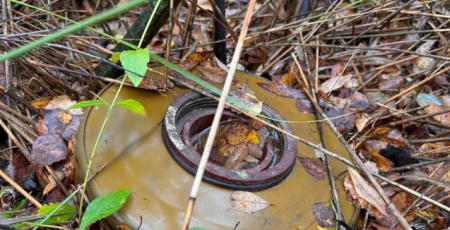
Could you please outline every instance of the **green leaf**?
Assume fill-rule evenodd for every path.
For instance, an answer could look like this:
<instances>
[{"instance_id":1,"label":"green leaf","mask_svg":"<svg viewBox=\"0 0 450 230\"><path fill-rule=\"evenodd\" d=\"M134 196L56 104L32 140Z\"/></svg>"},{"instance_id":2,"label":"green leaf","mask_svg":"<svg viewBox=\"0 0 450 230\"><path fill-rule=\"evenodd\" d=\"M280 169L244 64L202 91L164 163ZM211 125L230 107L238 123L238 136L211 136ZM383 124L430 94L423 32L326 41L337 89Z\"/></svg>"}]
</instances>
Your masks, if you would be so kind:
<instances>
[{"instance_id":1,"label":"green leaf","mask_svg":"<svg viewBox=\"0 0 450 230\"><path fill-rule=\"evenodd\" d=\"M48 224L51 223L60 223L69 221L74 215L76 212L76 208L73 206L68 205L64 205L56 211L55 214L65 214L63 215L52 216L44 222ZM38 211L37 216L48 215L58 207L59 203L53 203L51 204L45 205L42 207L38 209Z\"/></svg>"},{"instance_id":2,"label":"green leaf","mask_svg":"<svg viewBox=\"0 0 450 230\"><path fill-rule=\"evenodd\" d=\"M120 190L122 191L113 192L97 198L90 203L85 212L82 218L81 223L79 229L85 229L89 225L112 214L120 209L123 205L129 196L132 192L132 190Z\"/></svg>"},{"instance_id":3,"label":"green leaf","mask_svg":"<svg viewBox=\"0 0 450 230\"><path fill-rule=\"evenodd\" d=\"M433 103L437 105L442 105L442 104L437 97L432 94L428 94L420 93L417 97L416 101L420 103Z\"/></svg>"},{"instance_id":4,"label":"green leaf","mask_svg":"<svg viewBox=\"0 0 450 230\"><path fill-rule=\"evenodd\" d=\"M91 106L102 105L107 105L106 102L105 102L101 100L85 100L87 101L82 101L75 104L66 109L67 110L68 110L74 109L87 107Z\"/></svg>"},{"instance_id":5,"label":"green leaf","mask_svg":"<svg viewBox=\"0 0 450 230\"><path fill-rule=\"evenodd\" d=\"M123 51L120 56L120 60L122 65L126 70L127 75L130 79L134 85L136 88L142 80L143 78L136 74L144 75L146 75L145 74L147 70L147 65L150 59L149 51L146 49L139 49L139 50L132 51L134 50Z\"/></svg>"},{"instance_id":6,"label":"green leaf","mask_svg":"<svg viewBox=\"0 0 450 230\"><path fill-rule=\"evenodd\" d=\"M120 61L120 57L121 53L119 52L114 52L109 60L114 63L118 63L116 62Z\"/></svg>"},{"instance_id":7,"label":"green leaf","mask_svg":"<svg viewBox=\"0 0 450 230\"><path fill-rule=\"evenodd\" d=\"M11 218L15 215L13 214L6 214L8 213L12 213L19 210L26 204L27 200L28 199L22 199L15 207L10 210L6 212L4 212L4 216L2 217L7 218Z\"/></svg>"},{"instance_id":8,"label":"green leaf","mask_svg":"<svg viewBox=\"0 0 450 230\"><path fill-rule=\"evenodd\" d=\"M146 111L143 105L139 102L135 100L131 99L126 99L128 100L124 100L116 102L116 105L120 106L133 112L137 114L144 115L146 115Z\"/></svg>"},{"instance_id":9,"label":"green leaf","mask_svg":"<svg viewBox=\"0 0 450 230\"><path fill-rule=\"evenodd\" d=\"M238 176L245 179L246 178L248 178L248 176L246 172L237 172L235 173L239 175Z\"/></svg>"},{"instance_id":10,"label":"green leaf","mask_svg":"<svg viewBox=\"0 0 450 230\"><path fill-rule=\"evenodd\" d=\"M189 228L189 230L205 230L205 229L197 227L191 227L193 228Z\"/></svg>"}]
</instances>

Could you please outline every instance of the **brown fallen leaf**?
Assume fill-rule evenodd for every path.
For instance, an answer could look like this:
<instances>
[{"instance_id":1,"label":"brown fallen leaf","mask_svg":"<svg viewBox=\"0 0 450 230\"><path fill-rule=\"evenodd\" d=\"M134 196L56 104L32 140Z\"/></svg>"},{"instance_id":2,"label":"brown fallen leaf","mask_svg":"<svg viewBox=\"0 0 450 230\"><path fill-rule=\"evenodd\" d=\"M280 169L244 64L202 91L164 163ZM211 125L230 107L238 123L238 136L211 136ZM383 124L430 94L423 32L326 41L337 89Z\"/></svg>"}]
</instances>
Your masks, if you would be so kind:
<instances>
[{"instance_id":1,"label":"brown fallen leaf","mask_svg":"<svg viewBox=\"0 0 450 230\"><path fill-rule=\"evenodd\" d=\"M292 73L288 73L284 75L281 78L281 83L286 86L289 87L295 87L293 86L297 83L297 79L296 76Z\"/></svg>"},{"instance_id":2,"label":"brown fallen leaf","mask_svg":"<svg viewBox=\"0 0 450 230\"><path fill-rule=\"evenodd\" d=\"M46 108L44 111L44 121L49 133L52 134L62 134L66 128L68 124L72 119L72 115L67 111L57 108L55 109L47 110Z\"/></svg>"},{"instance_id":3,"label":"brown fallen leaf","mask_svg":"<svg viewBox=\"0 0 450 230\"><path fill-rule=\"evenodd\" d=\"M227 75L227 72L224 70L220 68L216 67L198 67L199 72L196 75L202 79L213 83L217 83L221 84L224 83ZM233 79L233 84L236 84L237 80Z\"/></svg>"},{"instance_id":4,"label":"brown fallen leaf","mask_svg":"<svg viewBox=\"0 0 450 230\"><path fill-rule=\"evenodd\" d=\"M419 105L429 105L428 107L424 109L427 114L433 113L440 112L443 110L444 110L442 106L437 105L433 103L419 103ZM433 116L433 119L441 123L446 125L450 125L450 113L444 113L444 114Z\"/></svg>"},{"instance_id":5,"label":"brown fallen leaf","mask_svg":"<svg viewBox=\"0 0 450 230\"><path fill-rule=\"evenodd\" d=\"M33 145L31 153L31 160L33 164L41 167L46 166L59 161L67 159L68 154L68 150L66 145L59 136L53 135L45 135L37 138Z\"/></svg>"},{"instance_id":6,"label":"brown fallen leaf","mask_svg":"<svg viewBox=\"0 0 450 230\"><path fill-rule=\"evenodd\" d=\"M301 157L296 158L299 160L304 168L314 179L319 180L324 180L327 173L326 165L320 160L315 158Z\"/></svg>"},{"instance_id":7,"label":"brown fallen leaf","mask_svg":"<svg viewBox=\"0 0 450 230\"><path fill-rule=\"evenodd\" d=\"M336 76L329 79L320 85L319 90L325 94L337 89L341 88L344 84L350 80L353 76L352 74L347 74L349 75L341 76Z\"/></svg>"},{"instance_id":8,"label":"brown fallen leaf","mask_svg":"<svg viewBox=\"0 0 450 230\"><path fill-rule=\"evenodd\" d=\"M229 144L236 145L241 143L244 142L250 130L249 126L243 123L233 123L235 124L230 124L226 126L225 125L224 132L225 136Z\"/></svg>"},{"instance_id":9,"label":"brown fallen leaf","mask_svg":"<svg viewBox=\"0 0 450 230\"><path fill-rule=\"evenodd\" d=\"M314 110L313 109L311 102L307 99L296 99L295 102L295 106L300 113L307 114L312 114Z\"/></svg>"},{"instance_id":10,"label":"brown fallen leaf","mask_svg":"<svg viewBox=\"0 0 450 230\"><path fill-rule=\"evenodd\" d=\"M43 194L44 195L48 194L50 191L54 189L57 185L56 181L54 180L52 176L49 176L48 179L49 179L48 183L44 189Z\"/></svg>"},{"instance_id":11,"label":"brown fallen leaf","mask_svg":"<svg viewBox=\"0 0 450 230\"><path fill-rule=\"evenodd\" d=\"M411 194L405 192L401 192L396 194L391 198L392 202L400 213L401 214L403 214L411 207L413 208L409 211L405 217L406 221L412 221L414 218L415 206L412 206L412 205L415 200L415 196Z\"/></svg>"},{"instance_id":12,"label":"brown fallen leaf","mask_svg":"<svg viewBox=\"0 0 450 230\"><path fill-rule=\"evenodd\" d=\"M238 91L231 91L230 94L230 96L237 100L249 108L254 112L259 115L262 111L263 106L263 102L261 101L253 95L249 93L246 93Z\"/></svg>"},{"instance_id":13,"label":"brown fallen leaf","mask_svg":"<svg viewBox=\"0 0 450 230\"><path fill-rule=\"evenodd\" d=\"M232 208L236 210L237 211L248 214L254 213L264 209L270 206L269 202L254 194L254 193L242 191L236 191L232 193L230 197L231 203Z\"/></svg>"},{"instance_id":14,"label":"brown fallen leaf","mask_svg":"<svg viewBox=\"0 0 450 230\"><path fill-rule=\"evenodd\" d=\"M43 109L49 104L52 99L52 97L44 97L46 98L41 98L34 100L30 102L30 105L36 108L37 109Z\"/></svg>"},{"instance_id":15,"label":"brown fallen leaf","mask_svg":"<svg viewBox=\"0 0 450 230\"><path fill-rule=\"evenodd\" d=\"M331 228L335 226L335 214L333 210L329 207L329 205L322 203L315 203L312 207L313 214L315 219L320 227L327 228Z\"/></svg>"},{"instance_id":16,"label":"brown fallen leaf","mask_svg":"<svg viewBox=\"0 0 450 230\"><path fill-rule=\"evenodd\" d=\"M401 88L404 84L404 77L398 76L400 77L396 77L384 80L380 82L379 87L380 89L384 90L393 89L397 89Z\"/></svg>"},{"instance_id":17,"label":"brown fallen leaf","mask_svg":"<svg viewBox=\"0 0 450 230\"><path fill-rule=\"evenodd\" d=\"M307 97L300 91L293 88L281 85L279 85L272 83L267 83L259 82L258 85L265 90L278 96L289 98L303 99Z\"/></svg>"},{"instance_id":18,"label":"brown fallen leaf","mask_svg":"<svg viewBox=\"0 0 450 230\"><path fill-rule=\"evenodd\" d=\"M366 181L357 171L352 168L348 168L354 188L358 196L365 200L365 201L369 203L379 211L384 216L388 214L386 211L386 205L376 190L369 185Z\"/></svg>"},{"instance_id":19,"label":"brown fallen leaf","mask_svg":"<svg viewBox=\"0 0 450 230\"><path fill-rule=\"evenodd\" d=\"M376 152L371 152L370 154L371 160L375 162L379 170L383 172L388 172L391 168L393 164L392 162L391 162L383 156L379 154Z\"/></svg>"},{"instance_id":20,"label":"brown fallen leaf","mask_svg":"<svg viewBox=\"0 0 450 230\"><path fill-rule=\"evenodd\" d=\"M49 134L49 132L45 124L45 123L44 119L39 119L38 121L33 123L33 128L36 133L38 136L45 135Z\"/></svg>"},{"instance_id":21,"label":"brown fallen leaf","mask_svg":"<svg viewBox=\"0 0 450 230\"><path fill-rule=\"evenodd\" d=\"M55 97L46 105L44 109L49 110L59 109L64 110L77 103L76 101L72 100L66 95L61 95L56 97ZM77 109L72 109L68 111L67 112L74 115L82 115L83 113L83 109L81 108Z\"/></svg>"}]
</instances>

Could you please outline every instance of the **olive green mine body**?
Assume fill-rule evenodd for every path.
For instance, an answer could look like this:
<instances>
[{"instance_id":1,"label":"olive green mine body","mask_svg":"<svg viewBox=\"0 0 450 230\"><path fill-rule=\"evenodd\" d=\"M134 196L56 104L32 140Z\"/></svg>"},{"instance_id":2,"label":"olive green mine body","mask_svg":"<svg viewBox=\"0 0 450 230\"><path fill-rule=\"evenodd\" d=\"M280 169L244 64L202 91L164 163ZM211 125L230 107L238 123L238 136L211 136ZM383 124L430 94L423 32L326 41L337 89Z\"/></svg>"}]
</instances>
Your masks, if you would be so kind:
<instances>
[{"instance_id":1,"label":"olive green mine body","mask_svg":"<svg viewBox=\"0 0 450 230\"><path fill-rule=\"evenodd\" d=\"M147 115L141 116L119 107L115 108L104 132L90 172L91 176L107 163L107 166L88 184L87 193L91 200L108 193L122 189L134 189L123 208L107 219L108 224L114 229L118 229L118 224L124 224L135 230L142 223L141 230L150 229L181 229L186 207L194 176L179 165L169 153L163 140L162 123L169 105L179 96L188 93L187 89L176 87L163 95L157 92L141 90L129 87L124 87L118 99L135 99L144 105ZM297 159L292 171L287 178L277 185L254 193L269 202L271 206L252 214L245 214L232 209L230 195L235 191L205 182L201 184L190 227L198 227L208 230L235 229L275 229L318 229L313 213L313 205L319 203L330 206L331 194L327 177L323 180L318 180L309 175ZM317 119L312 115L300 113L296 108L294 99L278 96L263 89L256 83L266 80L238 71L236 75L241 85L246 82L257 98L280 114L285 120L303 122L289 124L294 134L316 144L321 143L317 123L309 122ZM77 137L76 155L78 164L77 173L77 182L81 183L84 177L91 152L107 110L106 106L89 108L86 112ZM336 160L331 159L334 177L339 178L336 182L341 206L347 223L354 217L356 210L347 200L343 184L343 174L347 167ZM346 150L328 127L323 127L328 149L333 152L347 158ZM297 156L316 158L314 149L297 142ZM112 101L118 86L108 86L99 95L107 101ZM158 78L149 72L148 77ZM163 66L156 70L163 71ZM223 86L215 84L219 89Z\"/></svg>"}]
</instances>

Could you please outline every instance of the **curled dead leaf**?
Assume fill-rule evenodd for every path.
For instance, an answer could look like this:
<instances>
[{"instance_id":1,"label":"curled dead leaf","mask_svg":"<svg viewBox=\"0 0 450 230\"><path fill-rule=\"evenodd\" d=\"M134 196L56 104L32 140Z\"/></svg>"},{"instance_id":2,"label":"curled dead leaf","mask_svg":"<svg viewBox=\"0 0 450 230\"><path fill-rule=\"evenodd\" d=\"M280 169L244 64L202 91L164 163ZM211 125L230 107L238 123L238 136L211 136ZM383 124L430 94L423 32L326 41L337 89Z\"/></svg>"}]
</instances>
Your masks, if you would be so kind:
<instances>
[{"instance_id":1,"label":"curled dead leaf","mask_svg":"<svg viewBox=\"0 0 450 230\"><path fill-rule=\"evenodd\" d=\"M236 191L232 193L230 197L231 203L232 208L240 212L248 214L254 213L264 209L270 206L269 202L254 194L254 193L242 191Z\"/></svg>"},{"instance_id":2,"label":"curled dead leaf","mask_svg":"<svg viewBox=\"0 0 450 230\"><path fill-rule=\"evenodd\" d=\"M378 210L381 214L385 216L389 214L386 211L386 205L376 190L368 184L368 183L357 171L352 168L348 168L353 186L356 193L359 197L369 203Z\"/></svg>"}]
</instances>

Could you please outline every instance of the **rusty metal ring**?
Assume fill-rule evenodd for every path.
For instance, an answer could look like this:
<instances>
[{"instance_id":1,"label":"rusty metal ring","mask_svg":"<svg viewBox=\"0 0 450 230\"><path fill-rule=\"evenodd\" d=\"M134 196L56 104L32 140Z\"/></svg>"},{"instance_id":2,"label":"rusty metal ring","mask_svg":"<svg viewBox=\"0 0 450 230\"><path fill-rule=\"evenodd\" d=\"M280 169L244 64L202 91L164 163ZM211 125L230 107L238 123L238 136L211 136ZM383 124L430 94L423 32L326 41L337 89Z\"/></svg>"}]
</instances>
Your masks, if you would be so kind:
<instances>
[{"instance_id":1,"label":"rusty metal ring","mask_svg":"<svg viewBox=\"0 0 450 230\"><path fill-rule=\"evenodd\" d=\"M183 127L190 128L189 124L185 125L189 120L191 125L194 120L201 119L205 115L211 116L211 112L204 113L198 112L207 109L216 108L217 104L214 100L203 96L192 91L178 97L169 107L166 113L162 130L163 134L163 139L172 157L185 169L195 175L201 156L192 145L186 144L186 136L183 140ZM267 169L267 160L262 162L253 168L242 170L235 170L227 169L219 165L209 162L206 167L204 180L213 184L223 187L234 189L251 191L265 189L278 184L287 177L294 167L297 147L294 139L285 135L280 134L282 149L282 155L278 162L271 167ZM283 120L282 116L268 106L264 105L262 113L266 115L279 120ZM291 134L292 131L287 123L277 122L273 123ZM231 116L230 112L226 112L224 117ZM271 148L265 149L266 155Z\"/></svg>"}]
</instances>

